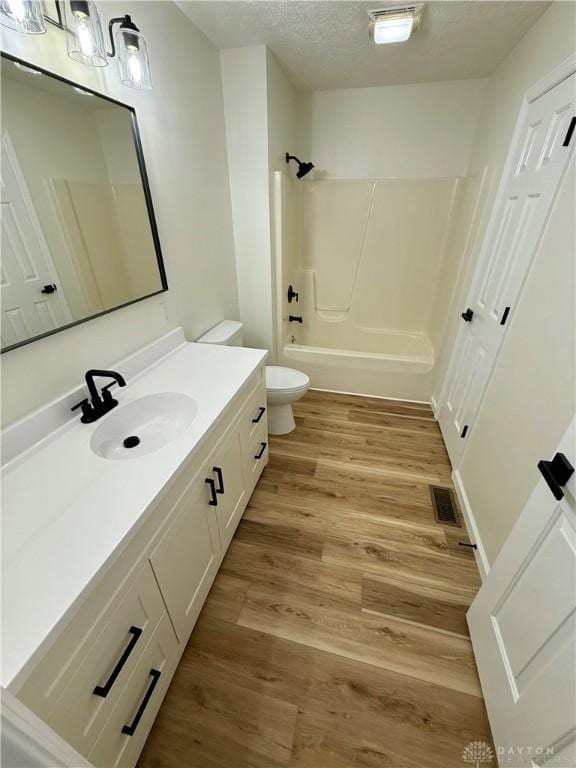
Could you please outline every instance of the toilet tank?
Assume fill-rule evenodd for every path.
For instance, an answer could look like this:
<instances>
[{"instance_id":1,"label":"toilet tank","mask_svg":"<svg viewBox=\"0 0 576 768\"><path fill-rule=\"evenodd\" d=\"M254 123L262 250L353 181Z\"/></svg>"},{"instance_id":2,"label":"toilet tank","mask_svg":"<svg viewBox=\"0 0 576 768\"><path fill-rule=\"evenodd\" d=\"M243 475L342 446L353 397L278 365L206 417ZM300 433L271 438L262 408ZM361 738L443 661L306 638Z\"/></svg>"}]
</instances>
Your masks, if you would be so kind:
<instances>
[{"instance_id":1,"label":"toilet tank","mask_svg":"<svg viewBox=\"0 0 576 768\"><path fill-rule=\"evenodd\" d=\"M198 343L206 343L231 346L242 346L243 342L243 323L238 321L224 320L219 323L195 341Z\"/></svg>"}]
</instances>

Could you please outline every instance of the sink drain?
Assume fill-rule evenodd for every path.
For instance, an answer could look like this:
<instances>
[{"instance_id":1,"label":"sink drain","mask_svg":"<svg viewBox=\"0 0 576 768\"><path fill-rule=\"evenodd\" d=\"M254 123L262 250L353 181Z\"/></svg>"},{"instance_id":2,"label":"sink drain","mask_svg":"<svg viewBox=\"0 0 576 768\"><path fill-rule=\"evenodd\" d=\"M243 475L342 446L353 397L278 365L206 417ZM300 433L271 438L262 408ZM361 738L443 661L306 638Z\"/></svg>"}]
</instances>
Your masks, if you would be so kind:
<instances>
[{"instance_id":1,"label":"sink drain","mask_svg":"<svg viewBox=\"0 0 576 768\"><path fill-rule=\"evenodd\" d=\"M133 436L129 436L124 439L123 444L125 448L133 448L140 444L140 439L138 436L132 435Z\"/></svg>"}]
</instances>

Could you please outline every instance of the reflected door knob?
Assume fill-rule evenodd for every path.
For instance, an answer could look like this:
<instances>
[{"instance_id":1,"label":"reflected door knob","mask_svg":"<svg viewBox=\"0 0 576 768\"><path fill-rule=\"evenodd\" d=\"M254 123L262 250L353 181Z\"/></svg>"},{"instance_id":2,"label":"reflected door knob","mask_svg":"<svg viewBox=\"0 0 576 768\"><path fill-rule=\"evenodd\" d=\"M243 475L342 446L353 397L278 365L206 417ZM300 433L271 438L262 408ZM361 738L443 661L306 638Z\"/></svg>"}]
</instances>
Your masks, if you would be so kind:
<instances>
[{"instance_id":1,"label":"reflected door knob","mask_svg":"<svg viewBox=\"0 0 576 768\"><path fill-rule=\"evenodd\" d=\"M56 292L57 288L56 284L49 284L47 285L43 285L45 286L41 289L41 293L46 294L51 294L55 292Z\"/></svg>"},{"instance_id":2,"label":"reflected door knob","mask_svg":"<svg viewBox=\"0 0 576 768\"><path fill-rule=\"evenodd\" d=\"M467 308L467 310L461 314L462 319L466 322L471 322L473 317L474 312L471 308Z\"/></svg>"}]
</instances>

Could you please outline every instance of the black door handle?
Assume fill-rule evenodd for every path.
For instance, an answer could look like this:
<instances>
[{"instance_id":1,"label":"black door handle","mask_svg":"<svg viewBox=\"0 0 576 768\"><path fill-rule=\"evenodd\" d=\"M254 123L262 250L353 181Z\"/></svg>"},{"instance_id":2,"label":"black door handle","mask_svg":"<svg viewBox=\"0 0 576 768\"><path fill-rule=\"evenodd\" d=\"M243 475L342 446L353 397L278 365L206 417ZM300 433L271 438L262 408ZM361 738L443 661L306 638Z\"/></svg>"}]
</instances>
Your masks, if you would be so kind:
<instances>
[{"instance_id":1,"label":"black door handle","mask_svg":"<svg viewBox=\"0 0 576 768\"><path fill-rule=\"evenodd\" d=\"M287 294L288 303L293 303L291 302L295 299L298 304L299 298L298 292L295 291L292 285L289 285L289 286Z\"/></svg>"},{"instance_id":2,"label":"black door handle","mask_svg":"<svg viewBox=\"0 0 576 768\"><path fill-rule=\"evenodd\" d=\"M266 408L261 406L259 409L258 415L253 419L252 418L252 423L259 423L259 422L266 411Z\"/></svg>"},{"instance_id":3,"label":"black door handle","mask_svg":"<svg viewBox=\"0 0 576 768\"><path fill-rule=\"evenodd\" d=\"M541 460L538 464L538 468L553 494L556 500L560 500L565 496L562 488L567 482L574 472L574 468L563 453L557 453L551 461Z\"/></svg>"},{"instance_id":4,"label":"black door handle","mask_svg":"<svg viewBox=\"0 0 576 768\"><path fill-rule=\"evenodd\" d=\"M57 288L56 284L47 284L41 289L41 293L46 294L51 294L55 292L56 292Z\"/></svg>"},{"instance_id":5,"label":"black door handle","mask_svg":"<svg viewBox=\"0 0 576 768\"><path fill-rule=\"evenodd\" d=\"M130 736L134 735L140 721L148 704L161 675L160 671L151 668L149 675L153 678L144 696L132 723L129 725L124 725L121 732L126 735Z\"/></svg>"},{"instance_id":6,"label":"black door handle","mask_svg":"<svg viewBox=\"0 0 576 768\"><path fill-rule=\"evenodd\" d=\"M127 661L143 631L140 627L131 626L128 633L132 636L129 642L106 682L103 686L98 685L93 689L93 694L101 697L106 698Z\"/></svg>"},{"instance_id":7,"label":"black door handle","mask_svg":"<svg viewBox=\"0 0 576 768\"><path fill-rule=\"evenodd\" d=\"M219 487L215 489L217 494L224 494L224 488L223 473L221 467L213 467L213 470L217 476Z\"/></svg>"},{"instance_id":8,"label":"black door handle","mask_svg":"<svg viewBox=\"0 0 576 768\"><path fill-rule=\"evenodd\" d=\"M218 506L218 501L216 493L216 489L214 481L210 477L204 481L209 485L211 496L209 502L208 502L210 506Z\"/></svg>"},{"instance_id":9,"label":"black door handle","mask_svg":"<svg viewBox=\"0 0 576 768\"><path fill-rule=\"evenodd\" d=\"M259 460L263 455L265 451L267 446L267 442L261 442L261 446L260 450L257 455L254 456L255 460Z\"/></svg>"},{"instance_id":10,"label":"black door handle","mask_svg":"<svg viewBox=\"0 0 576 768\"><path fill-rule=\"evenodd\" d=\"M291 323L293 322L297 322L301 324L303 323L303 319L301 316L297 316L289 315L288 321Z\"/></svg>"},{"instance_id":11,"label":"black door handle","mask_svg":"<svg viewBox=\"0 0 576 768\"><path fill-rule=\"evenodd\" d=\"M471 322L473 317L474 312L471 308L467 308L467 310L461 314L462 319L466 322Z\"/></svg>"}]
</instances>

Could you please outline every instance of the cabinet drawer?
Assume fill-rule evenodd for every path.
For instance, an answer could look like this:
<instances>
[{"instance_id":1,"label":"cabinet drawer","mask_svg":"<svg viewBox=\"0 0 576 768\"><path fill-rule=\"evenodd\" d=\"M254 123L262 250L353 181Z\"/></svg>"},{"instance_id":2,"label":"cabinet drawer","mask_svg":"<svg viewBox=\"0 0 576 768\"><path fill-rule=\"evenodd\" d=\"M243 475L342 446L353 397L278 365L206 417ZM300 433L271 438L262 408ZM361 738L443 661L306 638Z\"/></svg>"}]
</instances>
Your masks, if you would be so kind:
<instances>
[{"instance_id":1,"label":"cabinet drawer","mask_svg":"<svg viewBox=\"0 0 576 768\"><path fill-rule=\"evenodd\" d=\"M47 721L54 729L82 754L87 755L95 742L154 631L164 610L164 605L150 565L146 563L131 586L120 595L116 608L109 621L95 631L91 646L81 665L71 678L49 713Z\"/></svg>"},{"instance_id":2,"label":"cabinet drawer","mask_svg":"<svg viewBox=\"0 0 576 768\"><path fill-rule=\"evenodd\" d=\"M243 449L245 465L246 488L249 496L251 494L264 468L268 462L268 440L267 425L263 423L252 437L248 444L248 447Z\"/></svg>"},{"instance_id":3,"label":"cabinet drawer","mask_svg":"<svg viewBox=\"0 0 576 768\"><path fill-rule=\"evenodd\" d=\"M167 614L164 613L112 711L97 742L88 756L89 761L98 768L115 768L119 766L127 768L135 765L168 687L178 658L178 644Z\"/></svg>"},{"instance_id":4,"label":"cabinet drawer","mask_svg":"<svg viewBox=\"0 0 576 768\"><path fill-rule=\"evenodd\" d=\"M261 426L267 425L267 410L265 379L261 378L242 410L241 435L245 445L249 442ZM268 426L265 426L266 431Z\"/></svg>"}]
</instances>

